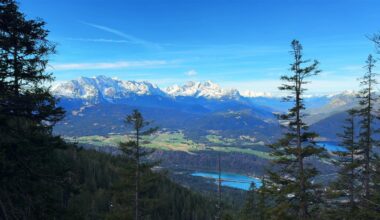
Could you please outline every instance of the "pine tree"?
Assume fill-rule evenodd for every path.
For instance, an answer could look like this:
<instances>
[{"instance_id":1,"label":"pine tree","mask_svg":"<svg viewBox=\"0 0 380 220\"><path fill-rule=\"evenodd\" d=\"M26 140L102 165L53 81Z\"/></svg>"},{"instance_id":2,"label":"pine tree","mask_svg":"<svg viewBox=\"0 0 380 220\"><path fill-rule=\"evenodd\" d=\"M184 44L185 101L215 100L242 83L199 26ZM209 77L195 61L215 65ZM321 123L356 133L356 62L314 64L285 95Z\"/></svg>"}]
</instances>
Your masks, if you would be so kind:
<instances>
[{"instance_id":1,"label":"pine tree","mask_svg":"<svg viewBox=\"0 0 380 220\"><path fill-rule=\"evenodd\" d=\"M65 149L67 145L58 137L52 136L52 126L63 117L63 109L56 107L57 100L50 94L49 88L44 86L53 80L52 75L45 72L45 68L48 62L48 56L55 52L55 47L47 38L49 33L45 28L45 22L41 20L28 20L24 14L20 12L18 6L14 0L0 0L0 143L0 219L52 219L59 214L66 202L62 200L62 187L65 183L65 179L67 168L65 164L65 157L60 154L60 149Z\"/></svg>"},{"instance_id":2,"label":"pine tree","mask_svg":"<svg viewBox=\"0 0 380 220\"><path fill-rule=\"evenodd\" d=\"M374 162L373 166L373 170L374 172L372 178L373 176L373 187L372 198L370 203L373 208L374 212L371 214L375 214L376 216L380 216L380 157L378 153L373 153L372 151L373 155L373 162ZM369 38L374 42L377 50L377 53L380 54L380 34L378 33ZM377 120L379 120L380 116L377 116ZM377 130L376 132L377 134L380 130ZM377 144L378 146L378 141Z\"/></svg>"},{"instance_id":3,"label":"pine tree","mask_svg":"<svg viewBox=\"0 0 380 220\"><path fill-rule=\"evenodd\" d=\"M141 219L145 215L147 215L147 209L152 208L148 206L151 204L142 203L148 199L142 198L144 193L148 192L152 185L154 181L155 177L151 170L157 163L148 161L147 157L153 153L153 151L142 147L142 137L150 135L157 131L157 127L151 127L150 122L145 120L142 115L138 110L134 110L131 115L128 115L125 120L126 124L131 127L133 132L132 137L129 141L120 143L120 148L123 153L123 157L130 162L130 166L126 170L126 182L131 176L133 180L132 186L134 187L133 194L134 219L137 220Z\"/></svg>"},{"instance_id":4,"label":"pine tree","mask_svg":"<svg viewBox=\"0 0 380 220\"><path fill-rule=\"evenodd\" d=\"M302 53L303 47L297 40L293 40L291 44L294 61L291 65L292 76L282 76L281 79L285 83L278 89L291 93L284 99L295 104L291 109L290 108L288 113L284 114L279 117L284 123L287 123L287 131L279 141L271 146L273 150L272 154L274 158L274 168L268 173L269 177L268 186L272 192L277 206L273 210L273 215L283 219L308 219L313 217L313 213L320 203L318 193L319 195L320 185L315 183L314 179L319 172L311 163L308 163L307 159L325 157L324 149L316 145L315 139L318 135L313 132L308 132L308 126L303 122L305 106L303 100L303 95L306 90L304 86L308 83L307 79L319 73L318 67L319 63L315 61L310 65L304 67L309 61L303 60Z\"/></svg>"},{"instance_id":5,"label":"pine tree","mask_svg":"<svg viewBox=\"0 0 380 220\"><path fill-rule=\"evenodd\" d=\"M373 72L375 65L375 61L371 54L369 55L366 62L366 72L361 79L360 84L362 88L359 92L358 96L359 102L359 108L358 113L360 117L360 123L359 146L362 155L360 163L362 171L361 175L363 190L361 201L361 205L363 209L363 217L370 213L371 201L371 194L373 193L372 184L374 171L373 167L374 159L373 147L376 143L373 136L375 132L374 127L374 123L376 119L374 105L377 100L375 93L375 87L377 84L376 78L377 74Z\"/></svg>"},{"instance_id":6,"label":"pine tree","mask_svg":"<svg viewBox=\"0 0 380 220\"><path fill-rule=\"evenodd\" d=\"M337 178L331 185L329 195L332 204L330 208L334 219L352 219L357 216L358 206L357 201L358 203L361 188L359 184L360 180L359 171L359 151L356 134L355 119L357 115L357 110L351 109L347 111L348 115L343 134L338 134L342 139L341 145L344 149L333 153L338 157L334 163L339 169Z\"/></svg>"}]
</instances>

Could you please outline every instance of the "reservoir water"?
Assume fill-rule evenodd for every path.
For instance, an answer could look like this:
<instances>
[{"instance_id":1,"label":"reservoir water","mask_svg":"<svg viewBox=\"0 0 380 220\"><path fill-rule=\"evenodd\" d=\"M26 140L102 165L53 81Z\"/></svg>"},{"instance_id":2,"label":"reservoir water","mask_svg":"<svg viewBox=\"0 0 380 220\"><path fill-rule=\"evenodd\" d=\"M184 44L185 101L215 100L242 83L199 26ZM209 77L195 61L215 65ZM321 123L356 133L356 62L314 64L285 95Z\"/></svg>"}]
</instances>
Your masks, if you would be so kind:
<instances>
[{"instance_id":1,"label":"reservoir water","mask_svg":"<svg viewBox=\"0 0 380 220\"><path fill-rule=\"evenodd\" d=\"M261 187L262 184L260 179L257 178L239 174L221 172L222 186L227 186L233 188L244 190L249 190L250 187L252 182L254 182L256 187ZM215 184L217 184L218 177L218 173L214 172L195 172L190 175L194 176L207 178L215 180Z\"/></svg>"},{"instance_id":2,"label":"reservoir water","mask_svg":"<svg viewBox=\"0 0 380 220\"><path fill-rule=\"evenodd\" d=\"M318 145L325 148L326 150L331 152L334 151L340 151L342 152L347 150L341 146L339 146L339 144L335 142L318 142Z\"/></svg>"}]
</instances>

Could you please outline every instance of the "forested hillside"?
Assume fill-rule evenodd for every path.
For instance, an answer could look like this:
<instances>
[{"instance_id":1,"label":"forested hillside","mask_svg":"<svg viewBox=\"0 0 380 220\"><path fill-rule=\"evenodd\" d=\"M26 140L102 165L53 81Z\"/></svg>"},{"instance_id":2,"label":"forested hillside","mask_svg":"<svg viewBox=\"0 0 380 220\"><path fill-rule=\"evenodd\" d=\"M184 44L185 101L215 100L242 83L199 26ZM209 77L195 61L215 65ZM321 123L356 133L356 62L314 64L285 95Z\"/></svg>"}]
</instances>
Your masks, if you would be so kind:
<instances>
[{"instance_id":1,"label":"forested hillside","mask_svg":"<svg viewBox=\"0 0 380 220\"><path fill-rule=\"evenodd\" d=\"M128 178L125 174L126 170L131 165L119 156L115 156L90 150L72 149L72 153L71 170L72 174L71 179L73 183L71 191L66 202L66 206L63 212L63 219L131 219L133 211L133 191L131 185L132 178ZM164 171L157 170L149 173L150 178L155 179L142 198L146 205L144 203L144 214L143 219L213 219L216 213L215 205L215 199L203 197L170 181Z\"/></svg>"}]
</instances>

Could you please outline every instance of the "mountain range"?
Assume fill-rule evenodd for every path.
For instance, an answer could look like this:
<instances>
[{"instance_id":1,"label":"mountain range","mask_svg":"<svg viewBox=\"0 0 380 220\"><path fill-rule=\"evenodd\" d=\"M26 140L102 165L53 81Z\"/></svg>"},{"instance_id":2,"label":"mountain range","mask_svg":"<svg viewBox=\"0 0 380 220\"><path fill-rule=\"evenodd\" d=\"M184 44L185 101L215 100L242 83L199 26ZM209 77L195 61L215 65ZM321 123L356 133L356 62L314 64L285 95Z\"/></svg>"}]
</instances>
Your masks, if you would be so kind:
<instances>
[{"instance_id":1,"label":"mountain range","mask_svg":"<svg viewBox=\"0 0 380 220\"><path fill-rule=\"evenodd\" d=\"M78 98L96 101L103 99L111 101L119 99L127 98L134 95L140 96L155 95L167 97L176 97L180 96L185 97L191 97L215 99L221 99L225 98L230 99L239 99L241 96L237 90L233 89L223 89L217 84L210 81L202 82L193 82L191 81L182 86L176 85L171 86L163 90L158 87L158 86L146 81L139 82L133 81L125 81L114 78L110 78L105 76L98 76L93 78L81 77L76 80L72 80L55 84L52 89L52 91L55 95L70 98Z\"/></svg>"},{"instance_id":2,"label":"mountain range","mask_svg":"<svg viewBox=\"0 0 380 220\"><path fill-rule=\"evenodd\" d=\"M70 136L95 135L105 135L126 132L123 123L123 119L132 109L137 108L148 118L164 129L171 130L182 130L187 135L196 138L209 134L218 134L226 137L244 135L250 135L259 140L269 142L279 136L282 129L274 113L286 112L292 103L283 102L281 98L270 94L248 91L241 93L236 89L226 89L211 81L199 82L188 82L183 85L175 85L162 89L149 82L126 81L104 76L99 76L91 78L84 77L74 80L56 83L52 88L52 93L60 99L60 104L67 110L66 118L55 127L55 131L60 134ZM330 130L329 117L340 119L332 127L340 126L344 122L343 112L356 105L357 101L353 92L343 92L338 94L321 96L309 96L305 98L307 113L306 122L319 133L323 133L323 137L329 139L336 139L337 130Z\"/></svg>"}]
</instances>

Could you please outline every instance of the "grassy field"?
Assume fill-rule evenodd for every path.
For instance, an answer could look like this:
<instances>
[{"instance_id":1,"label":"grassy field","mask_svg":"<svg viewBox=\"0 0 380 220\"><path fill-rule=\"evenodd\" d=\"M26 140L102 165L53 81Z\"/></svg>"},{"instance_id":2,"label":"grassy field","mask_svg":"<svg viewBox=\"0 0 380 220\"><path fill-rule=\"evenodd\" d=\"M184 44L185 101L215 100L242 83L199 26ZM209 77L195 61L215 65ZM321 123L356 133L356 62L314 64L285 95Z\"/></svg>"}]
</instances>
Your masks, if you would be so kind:
<instances>
[{"instance_id":1,"label":"grassy field","mask_svg":"<svg viewBox=\"0 0 380 220\"><path fill-rule=\"evenodd\" d=\"M160 149L161 150L169 150L189 152L201 150L205 149L205 144L198 144L184 137L183 133L178 132L176 133L162 133L155 135L147 136L143 138L142 143L144 147ZM119 143L124 141L124 142L129 140L129 137L124 135L111 135L109 136L86 136L74 138L69 137L65 138L72 142L76 142L79 144L86 144L93 145L99 147L105 146L118 147Z\"/></svg>"},{"instance_id":2,"label":"grassy field","mask_svg":"<svg viewBox=\"0 0 380 220\"><path fill-rule=\"evenodd\" d=\"M189 152L202 150L206 149L204 144L198 144L189 139L186 139L183 134L184 133L177 132L179 133L164 133L157 135L151 136L145 139L150 142L144 146L148 147L160 149L165 150L169 150L182 151Z\"/></svg>"},{"instance_id":3,"label":"grassy field","mask_svg":"<svg viewBox=\"0 0 380 220\"><path fill-rule=\"evenodd\" d=\"M160 133L153 135L144 137L142 142L142 146L150 148L168 151L180 151L190 153L195 153L204 150L213 150L223 152L232 152L255 155L256 156L267 159L270 159L269 153L249 148L240 148L233 145L235 141L234 139L222 138L219 136L214 135L210 135L206 136L206 137L210 144L196 143L196 142L185 137L185 135L181 132L166 132L164 133ZM72 142L75 142L79 144L83 144L92 145L98 147L108 146L109 147L118 147L119 143L123 141L127 141L130 139L124 135L111 135L109 136L86 136L74 138L68 136L66 139Z\"/></svg>"},{"instance_id":4,"label":"grassy field","mask_svg":"<svg viewBox=\"0 0 380 220\"><path fill-rule=\"evenodd\" d=\"M215 144L232 145L235 141L235 139L227 138L222 138L221 136L213 135L207 135L206 137L209 142Z\"/></svg>"},{"instance_id":5,"label":"grassy field","mask_svg":"<svg viewBox=\"0 0 380 220\"><path fill-rule=\"evenodd\" d=\"M230 147L209 147L212 149L216 151L225 152L233 152L247 154L255 155L255 156L266 159L271 159L270 153L261 151L246 148Z\"/></svg>"}]
</instances>

